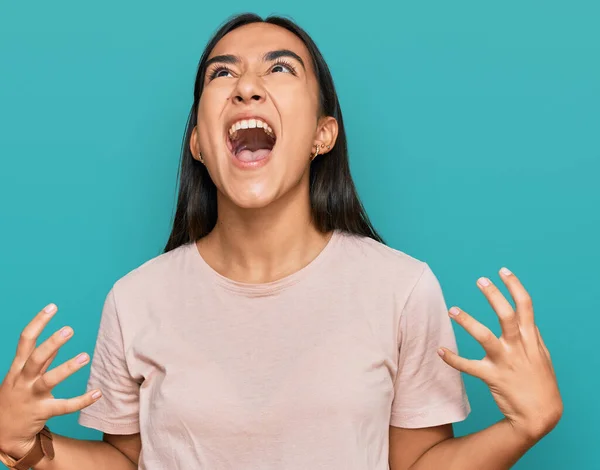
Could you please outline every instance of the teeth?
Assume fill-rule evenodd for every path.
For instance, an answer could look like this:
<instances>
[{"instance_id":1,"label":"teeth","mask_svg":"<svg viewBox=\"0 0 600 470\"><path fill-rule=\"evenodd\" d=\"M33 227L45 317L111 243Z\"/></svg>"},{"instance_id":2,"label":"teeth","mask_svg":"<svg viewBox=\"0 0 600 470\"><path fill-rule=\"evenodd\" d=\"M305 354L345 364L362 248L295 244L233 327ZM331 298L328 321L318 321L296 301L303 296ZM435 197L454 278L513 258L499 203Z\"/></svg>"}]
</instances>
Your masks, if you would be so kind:
<instances>
[{"instance_id":1,"label":"teeth","mask_svg":"<svg viewBox=\"0 0 600 470\"><path fill-rule=\"evenodd\" d=\"M241 120L235 123L230 127L229 132L230 137L233 137L237 130L241 129L256 128L261 128L269 135L274 138L275 138L272 128L268 124L263 121L259 119L253 119L245 120Z\"/></svg>"}]
</instances>

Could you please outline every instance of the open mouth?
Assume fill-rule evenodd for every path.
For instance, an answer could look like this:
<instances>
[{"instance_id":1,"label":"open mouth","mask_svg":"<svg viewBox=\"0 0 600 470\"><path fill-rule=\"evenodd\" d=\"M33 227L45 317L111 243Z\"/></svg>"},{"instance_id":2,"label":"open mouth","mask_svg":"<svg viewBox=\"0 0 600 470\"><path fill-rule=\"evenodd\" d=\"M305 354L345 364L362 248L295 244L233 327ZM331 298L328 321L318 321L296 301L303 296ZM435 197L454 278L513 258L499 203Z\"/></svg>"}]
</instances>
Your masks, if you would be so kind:
<instances>
[{"instance_id":1,"label":"open mouth","mask_svg":"<svg viewBox=\"0 0 600 470\"><path fill-rule=\"evenodd\" d=\"M256 118L240 120L232 124L228 131L227 146L235 158L242 162L247 163L257 162L266 159L270 154L276 142L276 137L271 127L263 120Z\"/></svg>"}]
</instances>

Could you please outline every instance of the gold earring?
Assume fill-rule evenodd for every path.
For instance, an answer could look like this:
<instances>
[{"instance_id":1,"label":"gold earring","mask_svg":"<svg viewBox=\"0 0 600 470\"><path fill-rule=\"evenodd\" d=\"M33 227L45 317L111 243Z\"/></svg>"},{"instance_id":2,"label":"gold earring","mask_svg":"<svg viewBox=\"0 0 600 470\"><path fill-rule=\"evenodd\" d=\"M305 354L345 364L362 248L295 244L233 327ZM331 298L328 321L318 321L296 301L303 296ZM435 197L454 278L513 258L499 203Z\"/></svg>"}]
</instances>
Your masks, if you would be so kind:
<instances>
[{"instance_id":1,"label":"gold earring","mask_svg":"<svg viewBox=\"0 0 600 470\"><path fill-rule=\"evenodd\" d=\"M203 164L204 164L204 160L200 152L198 155L198 157L199 161Z\"/></svg>"},{"instance_id":2,"label":"gold earring","mask_svg":"<svg viewBox=\"0 0 600 470\"><path fill-rule=\"evenodd\" d=\"M312 156L311 161L314 160L319 153L320 148L320 144L315 144L316 146L316 151L314 155Z\"/></svg>"}]
</instances>

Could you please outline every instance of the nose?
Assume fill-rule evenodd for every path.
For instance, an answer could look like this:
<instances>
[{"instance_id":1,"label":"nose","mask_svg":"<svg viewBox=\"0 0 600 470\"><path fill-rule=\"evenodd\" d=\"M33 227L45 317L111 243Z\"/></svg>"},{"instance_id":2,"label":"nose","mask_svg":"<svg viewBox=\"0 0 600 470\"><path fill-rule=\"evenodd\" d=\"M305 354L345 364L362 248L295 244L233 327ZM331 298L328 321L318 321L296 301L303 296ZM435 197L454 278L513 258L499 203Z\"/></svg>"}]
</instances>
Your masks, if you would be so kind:
<instances>
[{"instance_id":1,"label":"nose","mask_svg":"<svg viewBox=\"0 0 600 470\"><path fill-rule=\"evenodd\" d=\"M250 74L245 74L238 79L232 98L234 104L249 104L252 102L261 102L265 100L266 93L260 82L259 78Z\"/></svg>"}]
</instances>

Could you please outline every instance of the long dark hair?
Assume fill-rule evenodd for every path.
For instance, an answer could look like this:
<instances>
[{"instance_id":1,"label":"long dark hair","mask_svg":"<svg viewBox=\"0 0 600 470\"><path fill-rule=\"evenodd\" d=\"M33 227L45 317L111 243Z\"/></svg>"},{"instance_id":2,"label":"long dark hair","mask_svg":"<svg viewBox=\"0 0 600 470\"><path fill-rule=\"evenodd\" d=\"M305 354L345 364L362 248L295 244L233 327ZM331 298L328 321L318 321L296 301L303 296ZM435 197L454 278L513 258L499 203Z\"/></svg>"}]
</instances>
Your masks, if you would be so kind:
<instances>
[{"instance_id":1,"label":"long dark hair","mask_svg":"<svg viewBox=\"0 0 600 470\"><path fill-rule=\"evenodd\" d=\"M207 59L218 41L228 33L244 25L263 22L279 26L291 32L301 39L310 53L320 90L320 115L332 116L337 119L339 129L336 143L330 152L313 160L310 170L310 199L314 223L321 232L325 233L335 229L354 234L369 237L380 242L384 241L373 227L359 198L350 173L347 144L341 109L330 71L316 44L302 28L287 18L273 16L263 19L258 15L246 13L234 17L221 26L208 43L202 55L198 66L194 89L194 100L187 122L182 146L179 173L179 193L172 230L164 251L168 252L182 245L205 237L214 227L217 220L217 190L204 165L192 157L189 145L191 134L197 123L197 110L204 83Z\"/></svg>"}]
</instances>

